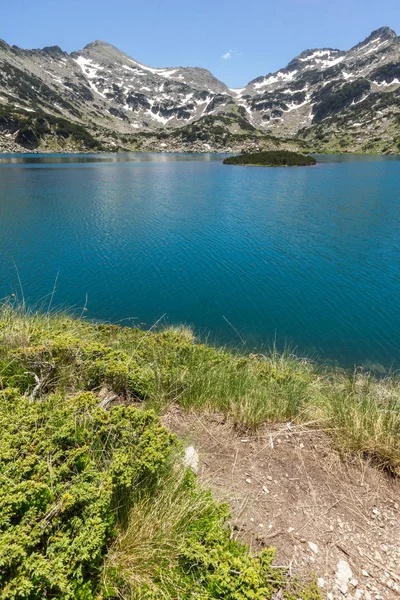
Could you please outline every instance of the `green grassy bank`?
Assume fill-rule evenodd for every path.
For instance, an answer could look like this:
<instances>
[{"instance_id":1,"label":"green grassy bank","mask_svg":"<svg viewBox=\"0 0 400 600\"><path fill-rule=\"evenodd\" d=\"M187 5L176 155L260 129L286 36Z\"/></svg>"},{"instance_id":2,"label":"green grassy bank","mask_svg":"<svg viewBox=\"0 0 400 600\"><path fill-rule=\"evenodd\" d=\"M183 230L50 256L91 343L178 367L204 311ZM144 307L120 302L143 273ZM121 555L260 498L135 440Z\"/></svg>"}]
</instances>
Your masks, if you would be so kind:
<instances>
[{"instance_id":1,"label":"green grassy bank","mask_svg":"<svg viewBox=\"0 0 400 600\"><path fill-rule=\"evenodd\" d=\"M176 402L188 410L224 412L236 427L255 429L264 422L301 422L326 430L342 452L360 453L394 475L400 475L400 382L394 377L380 380L358 372L350 377L342 372L324 369L289 355L241 356L196 343L190 330L179 328L150 332L104 324L93 324L62 314L29 314L6 303L0 309L0 598L21 599L58 598L194 599L263 600L281 589L285 598L319 598L319 592L312 583L306 586L286 579L285 571L273 567L271 549L256 557L231 538L226 507L216 504L209 493L199 486L194 475L182 467L180 442L160 425L157 414Z\"/></svg>"}]
</instances>

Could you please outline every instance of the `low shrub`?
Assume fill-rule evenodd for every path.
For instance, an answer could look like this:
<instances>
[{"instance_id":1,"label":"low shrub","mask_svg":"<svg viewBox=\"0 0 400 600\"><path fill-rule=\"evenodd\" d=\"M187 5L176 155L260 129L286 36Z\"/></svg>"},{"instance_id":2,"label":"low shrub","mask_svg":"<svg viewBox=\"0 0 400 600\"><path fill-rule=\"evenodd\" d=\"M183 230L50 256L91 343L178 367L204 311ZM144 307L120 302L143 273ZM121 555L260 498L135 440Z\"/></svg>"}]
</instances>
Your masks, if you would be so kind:
<instances>
[{"instance_id":1,"label":"low shrub","mask_svg":"<svg viewBox=\"0 0 400 600\"><path fill-rule=\"evenodd\" d=\"M67 399L52 395L38 402L31 402L14 389L7 388L0 393L0 426L1 436L0 459L1 486L0 491L0 586L2 598L40 599L45 597L93 599L100 585L100 574L106 548L114 537L120 510L135 501L135 488L147 489L156 475L165 467L176 444L175 440L160 424L154 413L137 410L133 407L115 407L108 411L99 408L97 399L89 392Z\"/></svg>"},{"instance_id":2,"label":"low shrub","mask_svg":"<svg viewBox=\"0 0 400 600\"><path fill-rule=\"evenodd\" d=\"M216 375L225 369L228 377L252 368L249 360L195 344L189 329L177 328L156 334L101 324L88 324L65 315L29 314L5 305L0 312L0 598L6 600L38 600L44 598L91 600L122 598L129 600L190 600L196 598L207 600L266 600L281 590L282 597L292 600L292 589L282 569L272 566L273 550L267 549L258 556L252 556L244 545L232 539L227 506L216 504L210 493L199 486L193 473L182 466L180 443L161 424L155 412L124 401L143 396L149 404L180 391L187 403L194 393L194 372L205 373L206 367ZM105 406L96 393L104 386L125 402ZM221 402L231 409L220 385L216 390ZM298 587L295 598L308 597L308 588ZM211 405L210 396L202 399Z\"/></svg>"}]
</instances>

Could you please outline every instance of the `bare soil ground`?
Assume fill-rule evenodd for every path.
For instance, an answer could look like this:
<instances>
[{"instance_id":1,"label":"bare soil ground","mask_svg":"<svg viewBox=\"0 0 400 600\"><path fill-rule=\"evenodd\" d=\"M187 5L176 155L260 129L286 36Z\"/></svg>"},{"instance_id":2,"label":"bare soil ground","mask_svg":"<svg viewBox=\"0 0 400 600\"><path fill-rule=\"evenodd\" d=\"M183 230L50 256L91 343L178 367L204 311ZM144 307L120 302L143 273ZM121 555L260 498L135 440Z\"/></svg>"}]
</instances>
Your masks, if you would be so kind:
<instances>
[{"instance_id":1,"label":"bare soil ground","mask_svg":"<svg viewBox=\"0 0 400 600\"><path fill-rule=\"evenodd\" d=\"M236 432L223 416L188 414L174 406L163 418L164 424L198 452L200 460L198 475L203 484L211 488L216 496L230 505L235 536L247 543L256 552L267 546L277 547L275 564L286 566L291 576L316 575L324 596L329 599L380 600L400 599L400 482L390 478L361 459L343 460L335 450L327 434L290 424L266 426L253 435ZM337 576L338 566L346 571L346 562L352 572L347 577Z\"/></svg>"}]
</instances>

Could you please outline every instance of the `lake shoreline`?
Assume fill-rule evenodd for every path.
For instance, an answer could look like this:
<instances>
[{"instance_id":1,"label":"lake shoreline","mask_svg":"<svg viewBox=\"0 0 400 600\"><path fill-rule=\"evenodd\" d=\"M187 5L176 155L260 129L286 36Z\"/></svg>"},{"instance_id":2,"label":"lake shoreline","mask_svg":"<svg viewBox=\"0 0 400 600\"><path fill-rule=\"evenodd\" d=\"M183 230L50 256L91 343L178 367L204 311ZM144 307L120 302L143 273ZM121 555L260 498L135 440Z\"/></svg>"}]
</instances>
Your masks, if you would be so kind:
<instances>
[{"instance_id":1,"label":"lake shoreline","mask_svg":"<svg viewBox=\"0 0 400 600\"><path fill-rule=\"evenodd\" d=\"M21 551L13 559L19 568L4 571L5 584L20 580L53 590L78 580L87 590L107 583L107 592L131 589L137 594L149 584L161 586L158 570L150 570L162 542L180 556L190 550L191 563L202 569L202 557L224 556L223 572L211 568L213 582L235 580L240 565L253 575L242 581L240 589L260 591L266 566L268 580L275 590L294 591L288 598L321 600L323 592L343 593L344 584L365 593L372 589L389 600L397 596L400 580L398 574L399 549L395 532L400 524L399 499L400 471L400 378L394 375L380 381L358 370L348 375L339 370L321 368L291 354L235 354L197 341L187 326L148 331L104 323L92 323L57 312L28 312L24 306L0 304L0 361L2 368L0 394L2 433L0 464L5 474L4 514L12 516L4 527ZM56 578L34 580L24 565L33 555L47 565L57 561ZM144 558L146 565L146 579L136 578L130 588L131 565ZM81 538L72 560L63 560L79 525ZM181 587L186 581L187 569L173 569ZM346 559L346 583L334 575ZM86 546L97 549L95 566ZM187 583L190 594L202 578ZM30 490L21 505L21 486ZM176 544L177 531L184 536L184 544ZM46 543L32 547L39 534ZM117 511L128 504L129 515ZM222 510L221 501L231 505ZM9 461L18 452L18 461Z\"/></svg>"},{"instance_id":2,"label":"lake shoreline","mask_svg":"<svg viewBox=\"0 0 400 600\"><path fill-rule=\"evenodd\" d=\"M102 155L143 154L166 154L171 155L176 154L201 155L205 155L209 154L218 156L223 155L240 154L240 150L233 152L226 150L186 150L178 151L174 149L169 150L163 149L139 150L119 150L115 151L93 150L77 150L63 151L61 148L60 151L54 151L54 149L46 149L28 150L23 148L20 150L10 151L0 149L0 156L18 156L41 155L49 155L53 154L69 156L90 155ZM383 157L400 156L400 153L351 152L337 152L331 153L308 150L303 152L308 155L319 156L327 156L331 155L340 156L363 156L367 157L372 156ZM249 166L260 166L258 165L246 165Z\"/></svg>"},{"instance_id":3,"label":"lake shoreline","mask_svg":"<svg viewBox=\"0 0 400 600\"><path fill-rule=\"evenodd\" d=\"M398 157L354 156L318 156L318 169L229 170L221 163L224 155L135 153L127 154L73 154L1 156L0 251L3 257L0 273L0 298L20 293L16 266L30 306L42 301L44 289L51 294L56 276L60 273L53 305L83 306L88 295L87 313L95 319L116 322L130 315L150 326L166 313L165 324L184 321L220 344L238 345L240 338L254 351L272 346L296 348L299 353L344 366L375 365L370 369L381 374L400 365L398 324L400 310L397 303L399 268L396 256L400 242L396 226L399 212L398 195Z\"/></svg>"}]
</instances>

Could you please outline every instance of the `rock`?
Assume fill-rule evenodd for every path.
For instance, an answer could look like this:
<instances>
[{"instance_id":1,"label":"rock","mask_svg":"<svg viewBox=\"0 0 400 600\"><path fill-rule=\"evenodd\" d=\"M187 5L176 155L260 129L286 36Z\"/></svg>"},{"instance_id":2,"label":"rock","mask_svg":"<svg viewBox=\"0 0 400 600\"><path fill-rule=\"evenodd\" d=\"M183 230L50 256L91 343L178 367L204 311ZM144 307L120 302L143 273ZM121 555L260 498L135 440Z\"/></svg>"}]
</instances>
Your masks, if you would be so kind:
<instances>
[{"instance_id":1,"label":"rock","mask_svg":"<svg viewBox=\"0 0 400 600\"><path fill-rule=\"evenodd\" d=\"M310 549L311 549L314 554L318 554L319 552L318 546L314 543L312 542L308 542L308 545Z\"/></svg>"},{"instance_id":2,"label":"rock","mask_svg":"<svg viewBox=\"0 0 400 600\"><path fill-rule=\"evenodd\" d=\"M262 488L264 493L267 494L269 493L269 491L267 487L266 486L262 486L264 487Z\"/></svg>"},{"instance_id":3,"label":"rock","mask_svg":"<svg viewBox=\"0 0 400 600\"><path fill-rule=\"evenodd\" d=\"M349 582L352 587L356 588L358 585L358 580L354 579L351 579Z\"/></svg>"},{"instance_id":4,"label":"rock","mask_svg":"<svg viewBox=\"0 0 400 600\"><path fill-rule=\"evenodd\" d=\"M20 130L17 135L15 141L19 144L25 148L30 149L36 149L39 145L39 140L34 131L29 126Z\"/></svg>"},{"instance_id":5,"label":"rock","mask_svg":"<svg viewBox=\"0 0 400 600\"><path fill-rule=\"evenodd\" d=\"M369 591L367 590L366 589L364 596L365 596L365 600L372 600L372 597Z\"/></svg>"},{"instance_id":6,"label":"rock","mask_svg":"<svg viewBox=\"0 0 400 600\"><path fill-rule=\"evenodd\" d=\"M192 469L193 472L197 474L198 473L199 463L199 457L198 453L193 446L190 446L185 449L184 465L188 468Z\"/></svg>"},{"instance_id":7,"label":"rock","mask_svg":"<svg viewBox=\"0 0 400 600\"><path fill-rule=\"evenodd\" d=\"M334 598L333 593L329 592L327 595L327 600L334 600Z\"/></svg>"},{"instance_id":8,"label":"rock","mask_svg":"<svg viewBox=\"0 0 400 600\"><path fill-rule=\"evenodd\" d=\"M398 592L400 591L400 587L396 582L391 579L390 578L387 582L387 587L391 589L396 592Z\"/></svg>"},{"instance_id":9,"label":"rock","mask_svg":"<svg viewBox=\"0 0 400 600\"><path fill-rule=\"evenodd\" d=\"M385 375L387 374L387 370L386 369L382 364L378 363L371 363L369 369L376 374L381 375Z\"/></svg>"},{"instance_id":10,"label":"rock","mask_svg":"<svg viewBox=\"0 0 400 600\"><path fill-rule=\"evenodd\" d=\"M324 578L318 578L317 580L317 584L319 588L323 589L325 585L325 581Z\"/></svg>"},{"instance_id":11,"label":"rock","mask_svg":"<svg viewBox=\"0 0 400 600\"><path fill-rule=\"evenodd\" d=\"M364 569L361 571L363 576L368 577L369 577L369 573L365 570Z\"/></svg>"},{"instance_id":12,"label":"rock","mask_svg":"<svg viewBox=\"0 0 400 600\"><path fill-rule=\"evenodd\" d=\"M251 484L252 482L253 481L249 478L247 478L246 481L247 484Z\"/></svg>"},{"instance_id":13,"label":"rock","mask_svg":"<svg viewBox=\"0 0 400 600\"><path fill-rule=\"evenodd\" d=\"M339 588L340 592L345 595L348 591L348 585L352 577L352 571L349 564L345 560L340 560L338 563L336 573L335 575L336 579L336 583Z\"/></svg>"}]
</instances>

